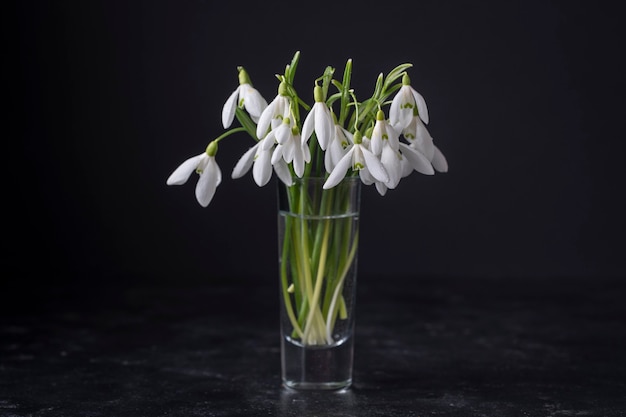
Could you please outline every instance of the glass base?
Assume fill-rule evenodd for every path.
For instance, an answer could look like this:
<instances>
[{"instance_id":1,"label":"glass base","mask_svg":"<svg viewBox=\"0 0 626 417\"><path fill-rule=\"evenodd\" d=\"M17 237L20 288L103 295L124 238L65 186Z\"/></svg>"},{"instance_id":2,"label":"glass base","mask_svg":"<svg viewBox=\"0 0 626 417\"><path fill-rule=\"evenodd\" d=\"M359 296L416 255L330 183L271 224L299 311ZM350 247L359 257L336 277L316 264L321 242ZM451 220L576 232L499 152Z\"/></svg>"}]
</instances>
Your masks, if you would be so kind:
<instances>
[{"instance_id":1,"label":"glass base","mask_svg":"<svg viewBox=\"0 0 626 417\"><path fill-rule=\"evenodd\" d=\"M283 384L287 387L298 390L338 390L348 388L352 383L353 355L353 338L351 337L330 346L325 345L317 346L305 346L288 338L283 338L281 347L282 375Z\"/></svg>"}]
</instances>

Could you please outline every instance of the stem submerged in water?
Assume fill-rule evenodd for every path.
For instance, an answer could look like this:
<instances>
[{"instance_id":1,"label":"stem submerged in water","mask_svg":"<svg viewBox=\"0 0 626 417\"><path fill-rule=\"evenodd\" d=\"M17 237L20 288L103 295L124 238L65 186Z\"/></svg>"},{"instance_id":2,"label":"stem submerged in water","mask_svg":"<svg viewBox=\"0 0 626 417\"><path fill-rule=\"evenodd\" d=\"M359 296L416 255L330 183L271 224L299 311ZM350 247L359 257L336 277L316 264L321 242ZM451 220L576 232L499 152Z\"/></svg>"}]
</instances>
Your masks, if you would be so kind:
<instances>
[{"instance_id":1,"label":"stem submerged in water","mask_svg":"<svg viewBox=\"0 0 626 417\"><path fill-rule=\"evenodd\" d=\"M286 334L306 345L331 345L343 337L340 331L334 335L338 321L351 321L351 310L347 303L352 304L352 295L344 297L344 290L354 291L354 284L345 285L347 276L355 273L358 242L358 213L359 191L353 188L360 187L359 178L351 178L331 190L322 190L323 179L302 179L284 190L281 211L283 226L280 265L281 290L286 315L291 328ZM311 181L319 181L319 187L313 187Z\"/></svg>"}]
</instances>

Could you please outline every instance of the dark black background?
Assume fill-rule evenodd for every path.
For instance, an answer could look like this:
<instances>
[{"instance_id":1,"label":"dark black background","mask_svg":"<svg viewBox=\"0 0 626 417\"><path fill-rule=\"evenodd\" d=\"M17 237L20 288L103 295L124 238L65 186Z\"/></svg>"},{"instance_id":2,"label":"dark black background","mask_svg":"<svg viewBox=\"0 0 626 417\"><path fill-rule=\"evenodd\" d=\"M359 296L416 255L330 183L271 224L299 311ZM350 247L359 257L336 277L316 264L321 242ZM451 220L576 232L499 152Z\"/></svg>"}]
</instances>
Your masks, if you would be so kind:
<instances>
[{"instance_id":1,"label":"dark black background","mask_svg":"<svg viewBox=\"0 0 626 417\"><path fill-rule=\"evenodd\" d=\"M517 278L626 277L624 231L624 69L619 12L599 2L544 1L307 2L115 1L18 2L5 14L5 96L4 205L3 259L5 288L29 289L114 283L181 284L237 279L273 281L277 257L275 182L258 189L250 175L235 181L229 175L237 159L252 143L244 134L223 141L217 157L225 178L209 208L200 207L193 196L194 178L183 187L167 187L164 180L185 159L203 151L208 141L222 133L221 106L237 85L237 65L246 67L256 88L269 100L277 93L274 74L282 72L296 50L302 53L296 84L309 102L314 79L330 64L341 72L348 57L354 62L353 87L362 99L372 91L376 76L405 61L415 64L408 74L429 105L431 134L448 159L451 171L431 177L414 174L383 198L371 187L363 192L359 270L364 279L397 275Z\"/></svg>"}]
</instances>

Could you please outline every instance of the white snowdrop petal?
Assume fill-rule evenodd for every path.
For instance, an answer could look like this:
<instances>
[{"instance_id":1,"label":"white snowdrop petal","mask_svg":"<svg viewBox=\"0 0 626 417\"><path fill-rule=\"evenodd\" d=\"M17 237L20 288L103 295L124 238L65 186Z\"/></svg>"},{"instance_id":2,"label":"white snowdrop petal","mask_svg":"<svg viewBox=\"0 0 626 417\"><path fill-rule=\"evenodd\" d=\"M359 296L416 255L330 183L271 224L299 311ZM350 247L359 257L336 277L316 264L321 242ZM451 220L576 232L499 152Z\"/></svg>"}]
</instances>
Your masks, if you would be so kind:
<instances>
[{"instance_id":1,"label":"white snowdrop petal","mask_svg":"<svg viewBox=\"0 0 626 417\"><path fill-rule=\"evenodd\" d=\"M244 84L242 87L242 91L244 98L244 106L247 111L255 122L259 120L260 115L267 106L267 102L261 95L258 91L248 84Z\"/></svg>"},{"instance_id":2,"label":"white snowdrop petal","mask_svg":"<svg viewBox=\"0 0 626 417\"><path fill-rule=\"evenodd\" d=\"M441 172L443 173L448 172L448 164L446 159L442 152L434 145L433 144L434 150L434 155L431 162L436 171Z\"/></svg>"},{"instance_id":3,"label":"white snowdrop petal","mask_svg":"<svg viewBox=\"0 0 626 417\"><path fill-rule=\"evenodd\" d=\"M237 179L243 177L249 170L252 166L256 152L259 146L260 142L255 145L247 150L238 161L233 170L231 176L233 179Z\"/></svg>"},{"instance_id":4,"label":"white snowdrop petal","mask_svg":"<svg viewBox=\"0 0 626 417\"><path fill-rule=\"evenodd\" d=\"M379 120L377 121L373 129L371 137L370 149L375 155L380 156L382 152L383 144L382 133L382 127Z\"/></svg>"},{"instance_id":5,"label":"white snowdrop petal","mask_svg":"<svg viewBox=\"0 0 626 417\"><path fill-rule=\"evenodd\" d=\"M368 169L366 168L362 168L364 169L359 170L359 176L364 185L369 185L374 184L376 181L372 176Z\"/></svg>"},{"instance_id":6,"label":"white snowdrop petal","mask_svg":"<svg viewBox=\"0 0 626 417\"><path fill-rule=\"evenodd\" d=\"M294 158L294 156L297 150L296 149L296 145L293 141L289 141L284 145L283 152L283 159L288 163L292 162Z\"/></svg>"},{"instance_id":7,"label":"white snowdrop petal","mask_svg":"<svg viewBox=\"0 0 626 417\"><path fill-rule=\"evenodd\" d=\"M389 177L389 181L387 183L388 188L394 189L398 184L401 178L402 168L400 156L398 152L394 150L389 146L385 146L382 152L381 157L381 162L385 168Z\"/></svg>"},{"instance_id":8,"label":"white snowdrop petal","mask_svg":"<svg viewBox=\"0 0 626 417\"><path fill-rule=\"evenodd\" d=\"M385 183L389 182L389 176L383 165L380 161L372 152L365 148L361 146L366 166L374 178Z\"/></svg>"},{"instance_id":9,"label":"white snowdrop petal","mask_svg":"<svg viewBox=\"0 0 626 417\"><path fill-rule=\"evenodd\" d=\"M319 107L315 114L315 130L320 146L322 150L326 150L332 134L334 125L330 113L326 104L321 102L318 102L313 105Z\"/></svg>"},{"instance_id":10,"label":"white snowdrop petal","mask_svg":"<svg viewBox=\"0 0 626 417\"><path fill-rule=\"evenodd\" d=\"M196 169L201 158L204 153L203 154L197 155L186 160L180 165L175 169L166 181L167 185L180 185L184 184L188 180L190 176Z\"/></svg>"},{"instance_id":11,"label":"white snowdrop petal","mask_svg":"<svg viewBox=\"0 0 626 417\"><path fill-rule=\"evenodd\" d=\"M395 116L396 120L393 124L398 130L402 130L406 128L410 123L413 117L413 108L409 107L405 107L406 104L415 105L414 98L411 92L410 87L405 85L406 86L402 86L398 93L397 98L398 96L397 108ZM392 105L393 108L393 102Z\"/></svg>"},{"instance_id":12,"label":"white snowdrop petal","mask_svg":"<svg viewBox=\"0 0 626 417\"><path fill-rule=\"evenodd\" d=\"M389 115L390 123L395 126L399 124L400 118L400 114L401 108L400 110L402 96L398 93L393 97L389 110ZM407 126L400 126L401 130Z\"/></svg>"},{"instance_id":13,"label":"white snowdrop petal","mask_svg":"<svg viewBox=\"0 0 626 417\"><path fill-rule=\"evenodd\" d=\"M345 176L348 170L352 165L352 155L354 151L354 148L351 148L337 164L333 170L330 174L323 186L324 189L329 189L337 185Z\"/></svg>"},{"instance_id":14,"label":"white snowdrop petal","mask_svg":"<svg viewBox=\"0 0 626 417\"><path fill-rule=\"evenodd\" d=\"M274 146L276 142L275 137L275 131L271 130L266 137L259 142L260 150L265 151L269 150Z\"/></svg>"},{"instance_id":15,"label":"white snowdrop petal","mask_svg":"<svg viewBox=\"0 0 626 417\"><path fill-rule=\"evenodd\" d=\"M293 185L293 180L288 166L283 160L279 160L277 164L274 165L274 170L279 178L285 185L289 186Z\"/></svg>"},{"instance_id":16,"label":"white snowdrop petal","mask_svg":"<svg viewBox=\"0 0 626 417\"><path fill-rule=\"evenodd\" d=\"M269 128L272 120L274 116L274 109L276 106L276 97L263 111L260 116L257 123L257 127L256 134L258 139L263 139L266 135Z\"/></svg>"},{"instance_id":17,"label":"white snowdrop petal","mask_svg":"<svg viewBox=\"0 0 626 417\"><path fill-rule=\"evenodd\" d=\"M384 183L380 182L375 182L375 186L380 195L383 196L385 195L389 187L387 187Z\"/></svg>"},{"instance_id":18,"label":"white snowdrop petal","mask_svg":"<svg viewBox=\"0 0 626 417\"><path fill-rule=\"evenodd\" d=\"M417 171L423 174L428 175L434 175L434 170L432 165L429 160L423 153L416 149L403 143L400 144L402 154L409 162L412 167Z\"/></svg>"},{"instance_id":19,"label":"white snowdrop petal","mask_svg":"<svg viewBox=\"0 0 626 417\"><path fill-rule=\"evenodd\" d=\"M315 104L305 119L302 127L301 136L304 141L307 141L313 133L315 120L315 113L316 109Z\"/></svg>"},{"instance_id":20,"label":"white snowdrop petal","mask_svg":"<svg viewBox=\"0 0 626 417\"><path fill-rule=\"evenodd\" d=\"M253 177L257 185L261 187L266 185L269 181L271 177L272 172L271 157L271 153L268 151L261 151L258 155L253 165Z\"/></svg>"},{"instance_id":21,"label":"white snowdrop petal","mask_svg":"<svg viewBox=\"0 0 626 417\"><path fill-rule=\"evenodd\" d=\"M414 170L413 166L411 164L408 160L404 154L401 163L402 161L402 176L403 178L409 176Z\"/></svg>"},{"instance_id":22,"label":"white snowdrop petal","mask_svg":"<svg viewBox=\"0 0 626 417\"><path fill-rule=\"evenodd\" d=\"M331 141L324 155L324 164L326 172L331 173L336 164L343 155L343 151L338 139L339 138L334 137Z\"/></svg>"},{"instance_id":23,"label":"white snowdrop petal","mask_svg":"<svg viewBox=\"0 0 626 417\"><path fill-rule=\"evenodd\" d=\"M219 167L214 163L209 163L206 170L201 175L196 185L195 192L196 198L200 205L207 208L215 193L217 185L217 180L219 176Z\"/></svg>"},{"instance_id":24,"label":"white snowdrop petal","mask_svg":"<svg viewBox=\"0 0 626 417\"><path fill-rule=\"evenodd\" d=\"M283 158L283 145L278 144L272 153L271 159L270 161L272 165L276 163L277 163L277 161Z\"/></svg>"},{"instance_id":25,"label":"white snowdrop petal","mask_svg":"<svg viewBox=\"0 0 626 417\"><path fill-rule=\"evenodd\" d=\"M304 161L307 163L310 163L311 161L311 155L309 147L305 144L302 144L301 146L303 154Z\"/></svg>"},{"instance_id":26,"label":"white snowdrop petal","mask_svg":"<svg viewBox=\"0 0 626 417\"><path fill-rule=\"evenodd\" d=\"M303 176L305 167L303 155L301 151L302 150L294 150L296 151L292 151L292 156L294 171L296 175L300 178Z\"/></svg>"},{"instance_id":27,"label":"white snowdrop petal","mask_svg":"<svg viewBox=\"0 0 626 417\"><path fill-rule=\"evenodd\" d=\"M225 129L230 127L233 121L237 105L237 99L239 95L240 87L238 87L229 97L225 103L222 112L222 122Z\"/></svg>"},{"instance_id":28,"label":"white snowdrop petal","mask_svg":"<svg viewBox=\"0 0 626 417\"><path fill-rule=\"evenodd\" d=\"M291 133L291 129L287 124L283 123L281 125L274 130L273 131L275 135L276 140L279 144L283 144L287 142L291 138L292 134Z\"/></svg>"},{"instance_id":29,"label":"white snowdrop petal","mask_svg":"<svg viewBox=\"0 0 626 417\"><path fill-rule=\"evenodd\" d=\"M422 95L415 90L416 89L411 88L411 92L415 101L417 108L419 116L425 124L429 124L429 118L426 103Z\"/></svg>"}]
</instances>

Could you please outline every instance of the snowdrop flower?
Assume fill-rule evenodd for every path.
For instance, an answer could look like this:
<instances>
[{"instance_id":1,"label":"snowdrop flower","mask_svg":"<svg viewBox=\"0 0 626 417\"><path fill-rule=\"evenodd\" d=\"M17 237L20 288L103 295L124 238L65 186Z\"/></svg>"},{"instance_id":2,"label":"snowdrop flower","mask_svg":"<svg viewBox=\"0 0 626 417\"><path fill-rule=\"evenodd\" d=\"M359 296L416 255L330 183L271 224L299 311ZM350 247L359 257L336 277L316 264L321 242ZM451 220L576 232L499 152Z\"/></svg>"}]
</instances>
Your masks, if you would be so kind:
<instances>
[{"instance_id":1,"label":"snowdrop flower","mask_svg":"<svg viewBox=\"0 0 626 417\"><path fill-rule=\"evenodd\" d=\"M267 106L267 102L255 88L253 88L248 73L241 67L239 67L239 85L235 91L230 95L223 107L222 114L222 121L224 128L229 128L233 121L237 106L245 108L255 123L257 122L262 112Z\"/></svg>"},{"instance_id":2,"label":"snowdrop flower","mask_svg":"<svg viewBox=\"0 0 626 417\"><path fill-rule=\"evenodd\" d=\"M385 115L382 110L378 110L376 117L376 121L371 133L370 146L371 151L379 157L389 176L389 181L384 183L384 191L388 188L396 188L403 175L402 155L400 151L399 133L393 127L389 122L385 120ZM380 181L376 181L380 193L381 190Z\"/></svg>"},{"instance_id":3,"label":"snowdrop flower","mask_svg":"<svg viewBox=\"0 0 626 417\"><path fill-rule=\"evenodd\" d=\"M234 180L243 177L252 167L253 171L253 178L256 184L261 187L268 183L272 174L272 166L278 177L287 185L291 185L293 182L287 163L282 159L278 160L275 164L272 164L271 158L276 141L274 132L270 132L266 137L258 142L244 153L235 166L231 175Z\"/></svg>"},{"instance_id":4,"label":"snowdrop flower","mask_svg":"<svg viewBox=\"0 0 626 417\"><path fill-rule=\"evenodd\" d=\"M314 96L315 102L305 120L302 129L302 137L304 141L307 141L314 131L316 134L319 145L322 150L326 150L327 147L332 137L334 124L330 110L324 101L323 92L321 87L316 85L314 89Z\"/></svg>"},{"instance_id":5,"label":"snowdrop flower","mask_svg":"<svg viewBox=\"0 0 626 417\"><path fill-rule=\"evenodd\" d=\"M408 126L403 131L404 138L409 142L411 147L419 151L426 156L433 166L436 171L441 172L448 172L448 165L445 157L441 151L433 144L433 139L419 117L414 117Z\"/></svg>"},{"instance_id":6,"label":"snowdrop flower","mask_svg":"<svg viewBox=\"0 0 626 417\"><path fill-rule=\"evenodd\" d=\"M337 164L330 174L323 186L324 189L329 189L335 186L346 176L348 169L353 168L351 169L358 172L364 182L368 173L376 180L385 183L389 182L389 176L381 162L363 143L363 138L361 133L357 130L353 136L353 143L346 153Z\"/></svg>"},{"instance_id":7,"label":"snowdrop flower","mask_svg":"<svg viewBox=\"0 0 626 417\"><path fill-rule=\"evenodd\" d=\"M385 145L391 146L394 150L398 151L399 143L399 134L393 126L389 122L385 120L385 116L383 110L378 110L376 117L376 121L371 134L371 150L375 155L380 156Z\"/></svg>"},{"instance_id":8,"label":"snowdrop flower","mask_svg":"<svg viewBox=\"0 0 626 417\"><path fill-rule=\"evenodd\" d=\"M217 141L212 141L207 147L205 152L190 158L185 161L171 174L167 180L167 185L180 185L185 184L194 171L200 175L195 189L195 197L202 207L207 207L214 196L217 186L221 183L222 175L219 167L215 160L215 155L217 152Z\"/></svg>"},{"instance_id":9,"label":"snowdrop flower","mask_svg":"<svg viewBox=\"0 0 626 417\"><path fill-rule=\"evenodd\" d=\"M304 175L305 164L310 162L311 158L310 150L306 142L302 140L297 126L292 126L289 118L285 118L282 125L273 131L278 144L272 153L271 164L275 166L281 159L288 164L293 162L294 173L300 178Z\"/></svg>"},{"instance_id":10,"label":"snowdrop flower","mask_svg":"<svg viewBox=\"0 0 626 417\"><path fill-rule=\"evenodd\" d=\"M279 86L277 95L263 111L260 116L257 125L256 134L259 139L263 139L268 133L268 129L273 129L281 124L284 117L289 117L290 111L290 102L287 90L287 85L285 82L281 82Z\"/></svg>"},{"instance_id":11,"label":"snowdrop flower","mask_svg":"<svg viewBox=\"0 0 626 417\"><path fill-rule=\"evenodd\" d=\"M392 101L390 108L390 123L399 130L402 130L409 125L413 118L418 117L426 124L428 124L429 118L426 103L423 97L414 89L410 85L410 81L409 76L405 73L402 79L402 86Z\"/></svg>"},{"instance_id":12,"label":"snowdrop flower","mask_svg":"<svg viewBox=\"0 0 626 417\"><path fill-rule=\"evenodd\" d=\"M326 171L330 173L345 154L349 145L352 143L352 135L349 131L337 124L335 124L334 129L335 134L332 137L324 155L324 162Z\"/></svg>"},{"instance_id":13,"label":"snowdrop flower","mask_svg":"<svg viewBox=\"0 0 626 417\"><path fill-rule=\"evenodd\" d=\"M416 148L398 141L398 147L396 150L388 141L384 141L380 159L381 163L387 172L389 177L389 181L382 181L373 177L367 169L362 170L361 175L364 184L369 185L374 184L381 197L385 195L388 189L393 189L397 187L401 179L409 175L411 172L416 171L426 175L433 175L435 172L428 158ZM363 142L367 148L371 148L373 142L364 137Z\"/></svg>"},{"instance_id":14,"label":"snowdrop flower","mask_svg":"<svg viewBox=\"0 0 626 417\"><path fill-rule=\"evenodd\" d=\"M390 177L388 181L382 181L373 177L368 168L364 168L359 171L359 175L362 181L366 185L370 185L374 184L377 190L381 196L384 196L389 187L387 186L391 179ZM371 150L371 140L364 135L362 138L362 146L366 149Z\"/></svg>"}]
</instances>

